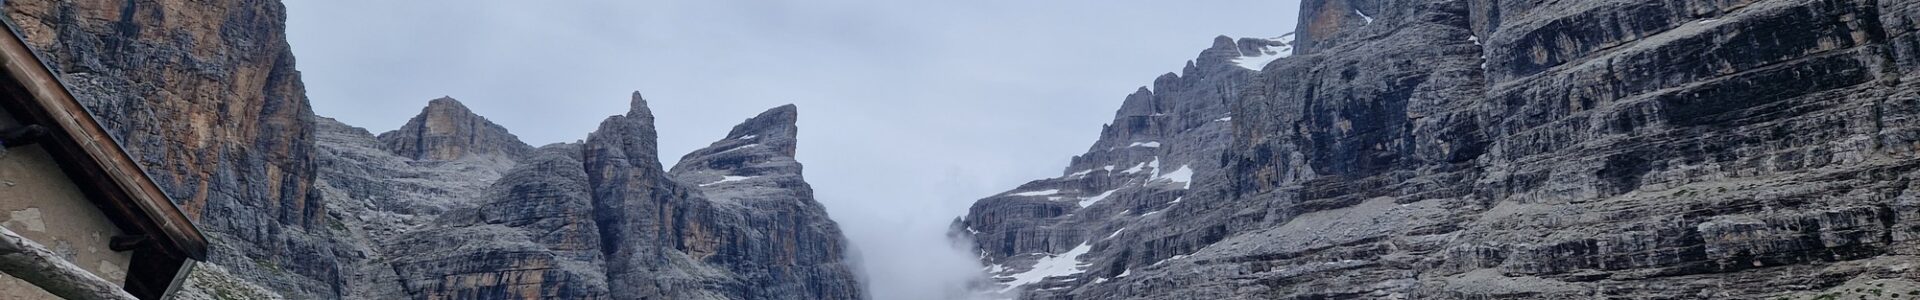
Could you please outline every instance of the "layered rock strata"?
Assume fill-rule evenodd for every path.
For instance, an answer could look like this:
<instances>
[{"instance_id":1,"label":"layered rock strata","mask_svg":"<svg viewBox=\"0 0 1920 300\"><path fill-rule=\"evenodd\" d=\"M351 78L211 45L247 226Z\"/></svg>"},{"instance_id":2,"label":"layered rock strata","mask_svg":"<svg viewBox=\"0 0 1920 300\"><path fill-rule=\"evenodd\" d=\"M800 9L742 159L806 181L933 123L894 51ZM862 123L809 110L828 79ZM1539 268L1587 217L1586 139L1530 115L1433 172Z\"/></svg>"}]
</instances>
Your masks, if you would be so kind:
<instances>
[{"instance_id":1,"label":"layered rock strata","mask_svg":"<svg viewBox=\"0 0 1920 300\"><path fill-rule=\"evenodd\" d=\"M1086 215L1131 208L1052 204L1011 206L999 197L984 200L957 226L972 229L987 262L1023 271L1028 256L1060 270L1012 289L1028 299L1808 299L1910 292L1920 278L1914 244L1920 232L1920 202L1914 201L1914 104L1913 5L1895 1L1766 0L1744 1L1419 1L1305 0L1293 55L1267 64L1239 85L1217 177L1197 176L1191 188L1155 214L1119 222L1082 222Z\"/></svg>"}]
</instances>

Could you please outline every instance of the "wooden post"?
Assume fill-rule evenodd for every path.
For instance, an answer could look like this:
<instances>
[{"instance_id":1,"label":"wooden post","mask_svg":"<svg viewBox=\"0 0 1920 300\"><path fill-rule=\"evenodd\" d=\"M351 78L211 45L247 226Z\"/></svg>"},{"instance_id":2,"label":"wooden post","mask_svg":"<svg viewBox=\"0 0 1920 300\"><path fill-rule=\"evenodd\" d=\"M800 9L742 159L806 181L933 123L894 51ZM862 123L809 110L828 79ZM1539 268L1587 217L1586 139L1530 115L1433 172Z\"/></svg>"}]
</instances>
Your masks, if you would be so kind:
<instances>
[{"instance_id":1,"label":"wooden post","mask_svg":"<svg viewBox=\"0 0 1920 300\"><path fill-rule=\"evenodd\" d=\"M4 227L0 227L0 272L27 281L54 295L72 300L138 300L117 285L100 278L60 257L60 256Z\"/></svg>"}]
</instances>

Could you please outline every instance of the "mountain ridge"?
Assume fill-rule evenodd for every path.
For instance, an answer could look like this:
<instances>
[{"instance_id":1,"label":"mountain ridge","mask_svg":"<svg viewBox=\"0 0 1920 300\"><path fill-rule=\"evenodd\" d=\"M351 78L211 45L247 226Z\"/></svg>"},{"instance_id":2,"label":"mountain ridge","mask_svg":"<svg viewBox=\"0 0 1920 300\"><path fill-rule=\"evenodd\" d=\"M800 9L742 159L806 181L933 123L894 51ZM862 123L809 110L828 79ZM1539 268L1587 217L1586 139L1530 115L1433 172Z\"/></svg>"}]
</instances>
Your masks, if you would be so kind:
<instances>
[{"instance_id":1,"label":"mountain ridge","mask_svg":"<svg viewBox=\"0 0 1920 300\"><path fill-rule=\"evenodd\" d=\"M1914 175L1911 124L1915 51L1910 41L1917 9L1914 4L1838 1L1476 1L1304 0L1292 54L1264 65L1232 94L1228 135L1204 145L1222 147L1214 177L1201 164L1188 191L1113 201L1111 193L1089 206L1041 198L1041 192L1074 190L1074 180L1048 179L978 202L954 228L975 240L990 270L1016 286L995 286L1024 299L1348 299L1580 299L1607 298L1714 299L1874 297L1867 289L1914 292L1920 277L1910 265L1920 210L1907 183ZM1113 142L1075 159L1067 177L1117 162L1122 170L1140 157L1097 153ZM1111 129L1151 128L1140 121L1117 120ZM1030 264L1063 271L1024 277ZM1136 97L1129 97L1121 111L1139 111Z\"/></svg>"}]
</instances>

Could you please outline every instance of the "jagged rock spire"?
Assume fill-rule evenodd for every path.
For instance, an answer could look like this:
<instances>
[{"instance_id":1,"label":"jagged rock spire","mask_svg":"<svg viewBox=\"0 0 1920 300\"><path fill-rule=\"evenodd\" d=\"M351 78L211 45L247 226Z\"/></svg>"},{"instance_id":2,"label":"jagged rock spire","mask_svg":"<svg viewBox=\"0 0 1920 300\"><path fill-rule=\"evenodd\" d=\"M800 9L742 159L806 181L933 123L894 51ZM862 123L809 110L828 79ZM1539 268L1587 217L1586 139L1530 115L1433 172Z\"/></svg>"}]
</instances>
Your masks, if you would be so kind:
<instances>
[{"instance_id":1,"label":"jagged rock spire","mask_svg":"<svg viewBox=\"0 0 1920 300\"><path fill-rule=\"evenodd\" d=\"M627 115L631 117L645 117L651 119L653 116L647 101L640 92L636 91L631 94L630 109Z\"/></svg>"}]
</instances>

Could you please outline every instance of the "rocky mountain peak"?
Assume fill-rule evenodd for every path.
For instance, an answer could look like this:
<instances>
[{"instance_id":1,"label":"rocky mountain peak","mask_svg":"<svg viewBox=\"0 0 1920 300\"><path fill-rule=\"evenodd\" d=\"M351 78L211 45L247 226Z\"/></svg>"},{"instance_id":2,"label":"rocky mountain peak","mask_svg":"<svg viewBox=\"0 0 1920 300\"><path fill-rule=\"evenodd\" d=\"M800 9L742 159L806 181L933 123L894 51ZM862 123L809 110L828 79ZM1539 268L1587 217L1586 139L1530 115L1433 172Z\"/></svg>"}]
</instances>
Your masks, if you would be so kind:
<instances>
[{"instance_id":1,"label":"rocky mountain peak","mask_svg":"<svg viewBox=\"0 0 1920 300\"><path fill-rule=\"evenodd\" d=\"M1236 61L1241 55L1241 45L1232 37L1222 35L1216 37L1210 47L1202 51L1192 63L1192 67L1186 68L1182 72L1186 76L1196 76L1224 72L1231 72Z\"/></svg>"},{"instance_id":2,"label":"rocky mountain peak","mask_svg":"<svg viewBox=\"0 0 1920 300\"><path fill-rule=\"evenodd\" d=\"M652 118L653 115L650 109L647 101L640 92L636 91L631 94L630 107L628 114L631 117L641 117Z\"/></svg>"},{"instance_id":3,"label":"rocky mountain peak","mask_svg":"<svg viewBox=\"0 0 1920 300\"><path fill-rule=\"evenodd\" d=\"M797 108L790 104L768 110L739 124L724 138L708 146L685 155L670 173L676 178L705 187L720 187L744 185L757 182L763 183L781 181L798 184L803 183L800 178L801 169L795 158L797 142Z\"/></svg>"},{"instance_id":4,"label":"rocky mountain peak","mask_svg":"<svg viewBox=\"0 0 1920 300\"><path fill-rule=\"evenodd\" d=\"M1225 35L1219 35L1214 38L1213 43L1209 50L1220 49L1236 49L1238 45L1235 38Z\"/></svg>"},{"instance_id":5,"label":"rocky mountain peak","mask_svg":"<svg viewBox=\"0 0 1920 300\"><path fill-rule=\"evenodd\" d=\"M726 138L755 142L776 149L780 154L790 157L796 156L797 124L798 113L795 105L789 104L770 109L735 126Z\"/></svg>"},{"instance_id":6,"label":"rocky mountain peak","mask_svg":"<svg viewBox=\"0 0 1920 300\"><path fill-rule=\"evenodd\" d=\"M426 109L430 111L439 110L449 111L472 114L471 110L467 108L464 104L455 99L450 96L442 96L442 97L430 100Z\"/></svg>"},{"instance_id":7,"label":"rocky mountain peak","mask_svg":"<svg viewBox=\"0 0 1920 300\"><path fill-rule=\"evenodd\" d=\"M1238 47L1238 56L1232 60L1241 67L1256 71L1264 70L1265 66L1278 59L1291 56L1294 51L1294 43L1295 34L1289 33L1277 37L1269 38L1242 38L1237 41Z\"/></svg>"},{"instance_id":8,"label":"rocky mountain peak","mask_svg":"<svg viewBox=\"0 0 1920 300\"><path fill-rule=\"evenodd\" d=\"M422 111L401 128L378 136L382 148L397 155L417 160L456 160L469 157L493 155L511 157L520 157L532 151L532 147L522 142L506 129L475 113L457 100L450 97L442 97L430 101Z\"/></svg>"}]
</instances>

